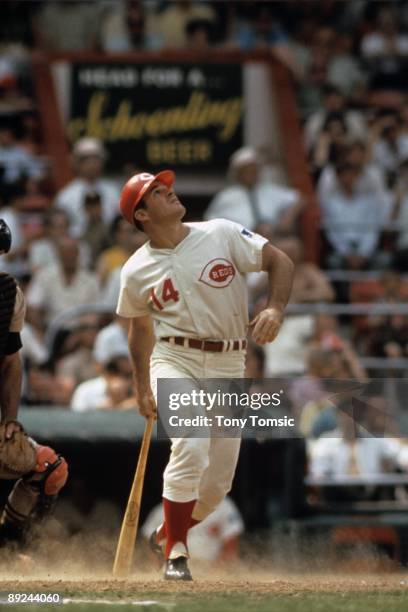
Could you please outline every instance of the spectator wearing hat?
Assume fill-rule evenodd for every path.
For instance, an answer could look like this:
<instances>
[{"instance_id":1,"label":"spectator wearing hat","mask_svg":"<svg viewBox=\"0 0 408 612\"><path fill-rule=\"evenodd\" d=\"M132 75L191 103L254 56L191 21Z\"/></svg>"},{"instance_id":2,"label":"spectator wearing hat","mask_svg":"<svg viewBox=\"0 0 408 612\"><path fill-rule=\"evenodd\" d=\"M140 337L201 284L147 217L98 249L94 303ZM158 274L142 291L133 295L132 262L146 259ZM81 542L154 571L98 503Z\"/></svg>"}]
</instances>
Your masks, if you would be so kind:
<instances>
[{"instance_id":1,"label":"spectator wearing hat","mask_svg":"<svg viewBox=\"0 0 408 612\"><path fill-rule=\"evenodd\" d=\"M269 182L263 182L260 177L260 160L257 151L250 147L243 147L235 152L231 157L229 171L232 184L218 193L211 202L204 215L205 219L224 218L237 222L252 231L261 224L268 224L272 225L274 232L282 232L289 233L294 231L297 218L303 206L302 198L296 190Z\"/></svg>"},{"instance_id":2,"label":"spectator wearing hat","mask_svg":"<svg viewBox=\"0 0 408 612\"><path fill-rule=\"evenodd\" d=\"M76 178L69 183L57 194L56 205L67 212L71 221L71 233L75 238L83 235L86 229L86 214L84 204L86 194L97 192L100 196L102 205L102 215L104 223L108 224L112 221L118 206L119 196L119 190L113 182L103 178L103 170L106 153L101 141L94 138L83 138L76 143L73 149L73 155Z\"/></svg>"}]
</instances>

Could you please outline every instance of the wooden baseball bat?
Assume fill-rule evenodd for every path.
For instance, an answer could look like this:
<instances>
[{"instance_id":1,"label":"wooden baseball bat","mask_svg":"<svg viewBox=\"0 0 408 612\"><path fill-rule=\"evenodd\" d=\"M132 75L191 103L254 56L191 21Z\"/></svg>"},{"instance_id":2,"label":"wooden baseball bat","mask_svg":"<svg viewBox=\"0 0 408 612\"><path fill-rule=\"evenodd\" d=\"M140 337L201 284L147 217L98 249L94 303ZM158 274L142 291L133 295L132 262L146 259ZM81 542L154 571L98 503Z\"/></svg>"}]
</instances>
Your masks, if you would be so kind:
<instances>
[{"instance_id":1,"label":"wooden baseball bat","mask_svg":"<svg viewBox=\"0 0 408 612\"><path fill-rule=\"evenodd\" d=\"M133 558L139 518L144 479L154 420L151 416L147 421L146 424L139 456L134 478L122 524L117 546L113 569L113 573L114 577L127 577L129 574Z\"/></svg>"}]
</instances>

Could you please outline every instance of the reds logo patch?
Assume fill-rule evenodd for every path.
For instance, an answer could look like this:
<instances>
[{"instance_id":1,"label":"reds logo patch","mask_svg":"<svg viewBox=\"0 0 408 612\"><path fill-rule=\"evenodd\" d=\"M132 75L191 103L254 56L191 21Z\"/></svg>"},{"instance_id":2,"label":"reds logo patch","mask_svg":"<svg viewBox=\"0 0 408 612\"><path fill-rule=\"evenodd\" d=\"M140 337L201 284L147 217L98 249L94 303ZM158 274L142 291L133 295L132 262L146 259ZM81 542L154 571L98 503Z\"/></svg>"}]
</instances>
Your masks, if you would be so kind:
<instances>
[{"instance_id":1,"label":"reds logo patch","mask_svg":"<svg viewBox=\"0 0 408 612\"><path fill-rule=\"evenodd\" d=\"M212 287L221 288L228 286L234 278L236 272L232 263L225 259L218 258L213 260L212 260L206 265L201 274L199 280L204 283Z\"/></svg>"}]
</instances>

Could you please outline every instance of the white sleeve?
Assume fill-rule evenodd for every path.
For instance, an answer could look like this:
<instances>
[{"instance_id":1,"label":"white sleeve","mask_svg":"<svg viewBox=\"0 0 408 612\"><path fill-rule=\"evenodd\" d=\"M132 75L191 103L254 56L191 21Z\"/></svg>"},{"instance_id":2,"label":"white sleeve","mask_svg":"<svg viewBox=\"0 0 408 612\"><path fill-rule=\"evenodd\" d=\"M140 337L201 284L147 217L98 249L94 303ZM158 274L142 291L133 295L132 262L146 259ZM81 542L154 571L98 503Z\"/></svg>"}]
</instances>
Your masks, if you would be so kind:
<instances>
[{"instance_id":1,"label":"white sleeve","mask_svg":"<svg viewBox=\"0 0 408 612\"><path fill-rule=\"evenodd\" d=\"M138 287L134 277L135 273L133 275L123 268L121 274L120 290L116 312L119 315L126 318L132 318L144 316L150 313L147 303L142 298Z\"/></svg>"},{"instance_id":2,"label":"white sleeve","mask_svg":"<svg viewBox=\"0 0 408 612\"><path fill-rule=\"evenodd\" d=\"M233 261L241 273L256 272L260 272L262 268L262 251L263 247L269 240L255 233L251 232L242 226L234 222L225 220L219 220L220 234L221 239L227 239Z\"/></svg>"}]
</instances>

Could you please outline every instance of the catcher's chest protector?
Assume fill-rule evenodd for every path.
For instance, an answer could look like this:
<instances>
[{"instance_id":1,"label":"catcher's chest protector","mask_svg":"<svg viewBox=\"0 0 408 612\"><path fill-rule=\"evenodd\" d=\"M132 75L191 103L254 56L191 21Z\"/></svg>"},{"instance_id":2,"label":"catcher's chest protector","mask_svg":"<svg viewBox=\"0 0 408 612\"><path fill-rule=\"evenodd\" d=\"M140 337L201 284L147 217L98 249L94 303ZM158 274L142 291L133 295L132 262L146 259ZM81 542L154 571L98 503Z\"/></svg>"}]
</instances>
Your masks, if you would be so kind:
<instances>
[{"instance_id":1,"label":"catcher's chest protector","mask_svg":"<svg viewBox=\"0 0 408 612\"><path fill-rule=\"evenodd\" d=\"M4 356L4 351L14 310L17 288L16 282L14 278L4 273L0 273L0 358Z\"/></svg>"}]
</instances>

